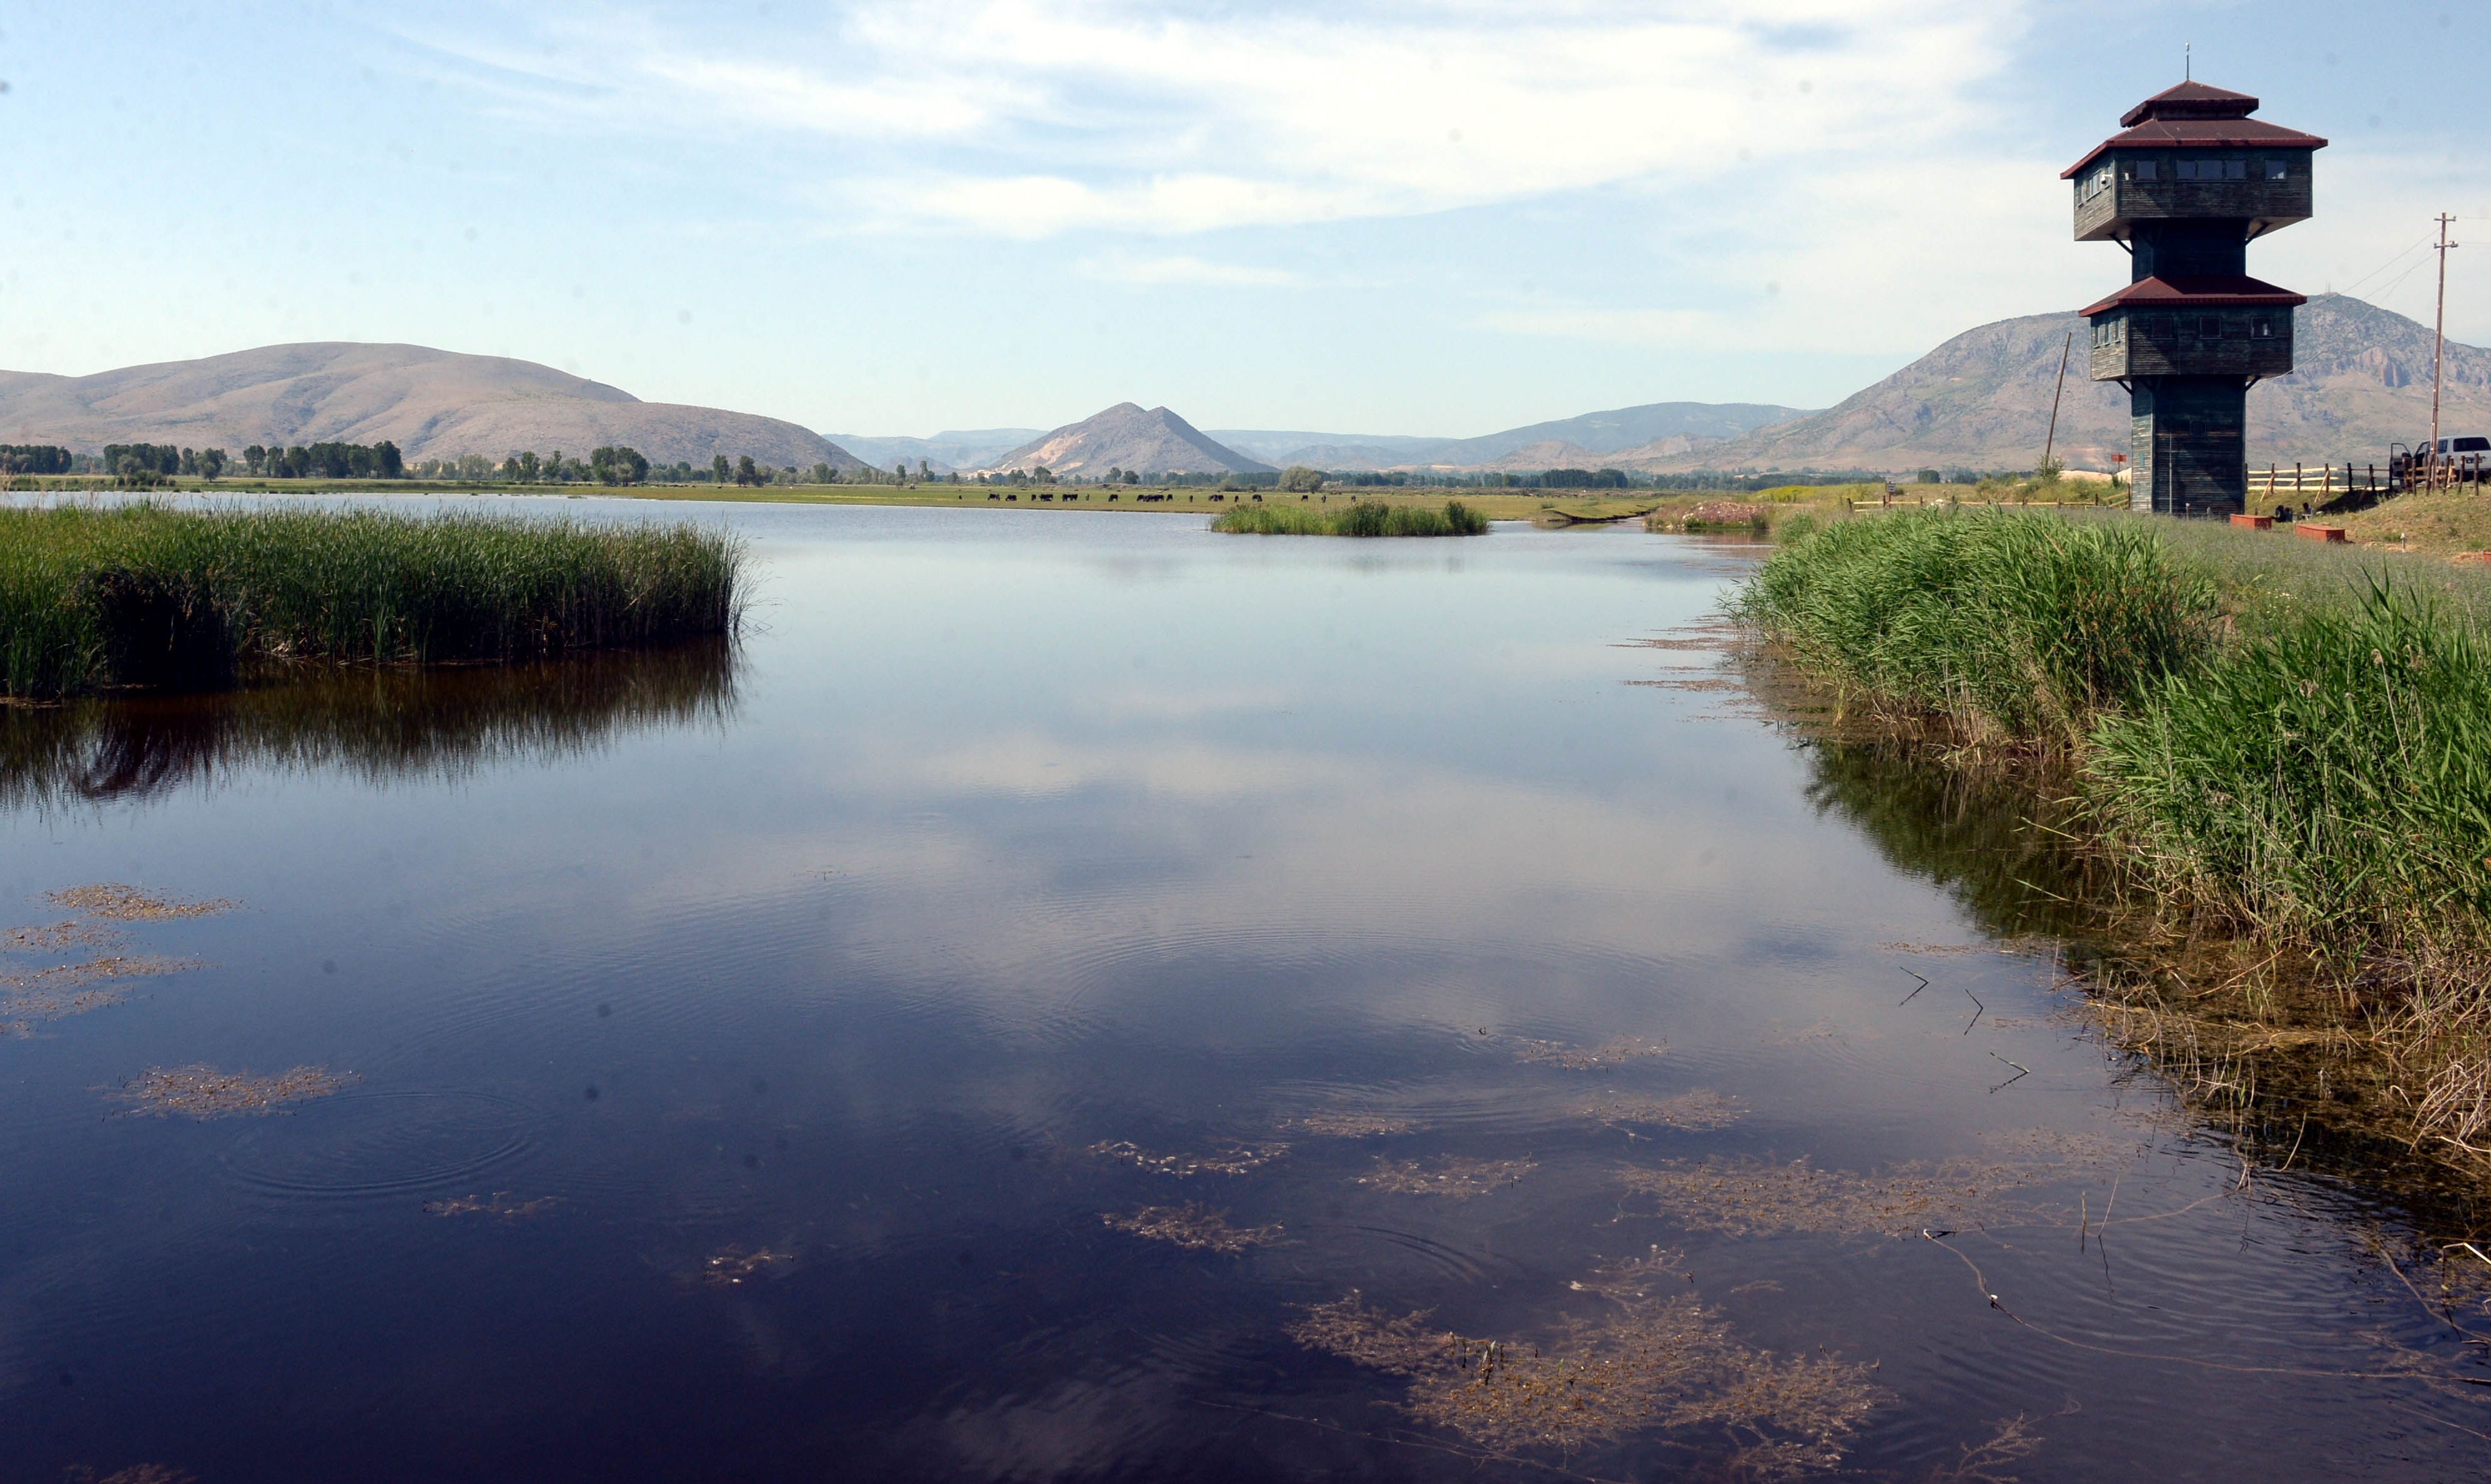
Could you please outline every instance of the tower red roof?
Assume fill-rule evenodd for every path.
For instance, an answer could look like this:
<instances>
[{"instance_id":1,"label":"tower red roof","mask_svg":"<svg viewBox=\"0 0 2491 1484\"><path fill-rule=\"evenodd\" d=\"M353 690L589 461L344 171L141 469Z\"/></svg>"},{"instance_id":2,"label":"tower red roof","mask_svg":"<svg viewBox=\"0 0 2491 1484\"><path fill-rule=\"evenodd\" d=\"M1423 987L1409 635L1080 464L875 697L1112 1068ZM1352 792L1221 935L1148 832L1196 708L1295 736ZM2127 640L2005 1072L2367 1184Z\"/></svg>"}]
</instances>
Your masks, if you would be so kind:
<instances>
[{"instance_id":1,"label":"tower red roof","mask_svg":"<svg viewBox=\"0 0 2491 1484\"><path fill-rule=\"evenodd\" d=\"M2069 180L2086 170L2106 151L2116 148L2262 148L2290 150L2325 148L2328 139L2247 117L2261 102L2256 97L2188 81L2153 96L2122 116L2123 131L2100 143L2060 176Z\"/></svg>"},{"instance_id":2,"label":"tower red roof","mask_svg":"<svg viewBox=\"0 0 2491 1484\"><path fill-rule=\"evenodd\" d=\"M2189 119L2242 118L2255 111L2261 102L2257 98L2190 80L2162 91L2135 106L2121 118L2122 127L2133 127L2150 119Z\"/></svg>"},{"instance_id":3,"label":"tower red roof","mask_svg":"<svg viewBox=\"0 0 2491 1484\"><path fill-rule=\"evenodd\" d=\"M2305 296L2252 277L2221 276L2152 276L2132 283L2111 296L2077 312L2087 317L2119 307L2171 310L2296 306L2307 303Z\"/></svg>"}]
</instances>

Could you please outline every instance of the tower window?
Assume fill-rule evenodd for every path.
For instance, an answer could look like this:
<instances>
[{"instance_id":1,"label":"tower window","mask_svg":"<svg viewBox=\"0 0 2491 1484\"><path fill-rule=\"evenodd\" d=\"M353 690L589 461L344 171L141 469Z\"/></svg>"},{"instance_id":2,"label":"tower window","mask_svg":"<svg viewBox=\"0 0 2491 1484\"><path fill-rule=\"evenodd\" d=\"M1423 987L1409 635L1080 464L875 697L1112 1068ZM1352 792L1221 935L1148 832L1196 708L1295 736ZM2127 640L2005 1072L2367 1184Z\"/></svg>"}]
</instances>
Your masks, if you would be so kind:
<instances>
[{"instance_id":1,"label":"tower window","mask_svg":"<svg viewBox=\"0 0 2491 1484\"><path fill-rule=\"evenodd\" d=\"M2135 166L2135 178L2141 181L2154 181L2157 179L2157 161L2150 160L2138 161Z\"/></svg>"},{"instance_id":2,"label":"tower window","mask_svg":"<svg viewBox=\"0 0 2491 1484\"><path fill-rule=\"evenodd\" d=\"M2271 317L2259 316L2253 320L2250 333L2252 338L2271 338L2273 334L2273 323Z\"/></svg>"},{"instance_id":3,"label":"tower window","mask_svg":"<svg viewBox=\"0 0 2491 1484\"><path fill-rule=\"evenodd\" d=\"M2265 162L2265 178L2270 181L2280 181L2287 178L2287 162L2279 160L2270 160Z\"/></svg>"},{"instance_id":4,"label":"tower window","mask_svg":"<svg viewBox=\"0 0 2491 1484\"><path fill-rule=\"evenodd\" d=\"M2228 180L2245 180L2247 176L2247 161L2243 160L2231 160L2223 162L2224 168L2224 178Z\"/></svg>"}]
</instances>

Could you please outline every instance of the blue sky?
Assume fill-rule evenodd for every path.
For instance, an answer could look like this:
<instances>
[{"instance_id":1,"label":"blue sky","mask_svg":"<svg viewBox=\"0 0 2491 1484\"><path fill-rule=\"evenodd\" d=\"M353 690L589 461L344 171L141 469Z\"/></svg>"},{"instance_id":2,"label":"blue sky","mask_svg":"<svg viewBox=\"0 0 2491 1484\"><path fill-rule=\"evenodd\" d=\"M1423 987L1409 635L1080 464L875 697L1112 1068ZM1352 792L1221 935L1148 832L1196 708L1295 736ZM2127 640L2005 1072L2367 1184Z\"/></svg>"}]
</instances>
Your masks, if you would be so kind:
<instances>
[{"instance_id":1,"label":"blue sky","mask_svg":"<svg viewBox=\"0 0 2491 1484\"><path fill-rule=\"evenodd\" d=\"M2084 304L2126 276L2116 247L2072 244L2061 169L2112 130L2122 109L2179 77L2186 42L2203 79L2261 95L2266 118L2323 133L2317 218L2252 247L2252 272L2305 291L2344 288L2428 319L2430 216L2458 213L2449 333L2491 342L2491 156L2477 110L2400 83L2416 57L2491 58L2491 8L2385 3L1703 3L952 4L117 4L0 14L0 367L76 373L297 339L400 340L545 362L656 399L719 404L857 434L1067 422L1119 400L1170 404L1202 425L1455 435L1658 399L1828 404L1975 323Z\"/></svg>"}]
</instances>

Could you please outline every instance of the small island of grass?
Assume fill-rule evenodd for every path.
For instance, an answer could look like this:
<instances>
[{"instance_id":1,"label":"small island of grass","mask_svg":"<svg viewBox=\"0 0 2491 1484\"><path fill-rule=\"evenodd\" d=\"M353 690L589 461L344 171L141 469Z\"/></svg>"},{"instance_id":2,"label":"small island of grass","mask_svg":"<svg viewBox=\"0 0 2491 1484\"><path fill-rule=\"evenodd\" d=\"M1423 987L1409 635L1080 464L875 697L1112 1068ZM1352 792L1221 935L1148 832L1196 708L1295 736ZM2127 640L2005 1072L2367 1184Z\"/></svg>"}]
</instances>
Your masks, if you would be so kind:
<instances>
[{"instance_id":1,"label":"small island of grass","mask_svg":"<svg viewBox=\"0 0 2491 1484\"><path fill-rule=\"evenodd\" d=\"M1442 509L1362 501L1338 508L1259 504L1235 507L1210 523L1213 530L1230 534L1359 537L1437 537L1484 535L1488 528L1488 518L1456 500L1449 500Z\"/></svg>"},{"instance_id":2,"label":"small island of grass","mask_svg":"<svg viewBox=\"0 0 2491 1484\"><path fill-rule=\"evenodd\" d=\"M0 697L41 700L122 686L216 687L273 667L309 662L384 664L507 661L582 650L648 647L732 630L739 611L743 549L730 536L690 526L590 525L573 521L265 508L186 510L144 502L131 506L0 509Z\"/></svg>"}]
</instances>

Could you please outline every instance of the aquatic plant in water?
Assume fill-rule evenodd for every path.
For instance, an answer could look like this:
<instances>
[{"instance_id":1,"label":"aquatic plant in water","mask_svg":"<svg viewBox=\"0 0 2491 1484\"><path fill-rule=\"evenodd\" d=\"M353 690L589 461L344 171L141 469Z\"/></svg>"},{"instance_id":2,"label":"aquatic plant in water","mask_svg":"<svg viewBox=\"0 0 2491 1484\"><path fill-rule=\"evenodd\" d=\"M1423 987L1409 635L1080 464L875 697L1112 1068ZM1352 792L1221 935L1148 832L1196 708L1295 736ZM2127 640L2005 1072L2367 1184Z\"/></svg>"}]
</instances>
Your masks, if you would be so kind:
<instances>
[{"instance_id":1,"label":"aquatic plant in water","mask_svg":"<svg viewBox=\"0 0 2491 1484\"><path fill-rule=\"evenodd\" d=\"M115 1090L115 1096L131 1105L132 1115L169 1116L178 1114L200 1120L253 1114L280 1113L293 1103L330 1096L357 1078L354 1073L333 1074L324 1068L306 1065L269 1076L254 1076L246 1071L223 1072L200 1063L177 1068L151 1067Z\"/></svg>"},{"instance_id":2,"label":"aquatic plant in water","mask_svg":"<svg viewBox=\"0 0 2491 1484\"><path fill-rule=\"evenodd\" d=\"M1410 1132L1419 1126L1412 1120L1349 1109L1320 1109L1285 1121L1283 1127L1316 1137L1336 1138L1356 1138L1376 1137Z\"/></svg>"},{"instance_id":3,"label":"aquatic plant in water","mask_svg":"<svg viewBox=\"0 0 2491 1484\"><path fill-rule=\"evenodd\" d=\"M1667 1097L1615 1095L1599 1099L1584 1107L1582 1115L1605 1125L1665 1126L1685 1131L1709 1131L1730 1126L1745 1117L1745 1105L1738 1099L1708 1091L1698 1090Z\"/></svg>"},{"instance_id":4,"label":"aquatic plant in water","mask_svg":"<svg viewBox=\"0 0 2491 1484\"><path fill-rule=\"evenodd\" d=\"M1236 1144L1219 1152L1195 1155L1153 1152L1127 1141L1108 1141L1091 1147L1089 1152L1097 1156L1130 1164L1147 1172L1184 1178L1201 1174L1242 1175L1286 1154L1287 1144Z\"/></svg>"},{"instance_id":5,"label":"aquatic plant in water","mask_svg":"<svg viewBox=\"0 0 2491 1484\"><path fill-rule=\"evenodd\" d=\"M1355 1182L1386 1193L1463 1199L1484 1195L1516 1182L1538 1167L1529 1159L1487 1159L1448 1156L1428 1161L1378 1159L1374 1169Z\"/></svg>"},{"instance_id":6,"label":"aquatic plant in water","mask_svg":"<svg viewBox=\"0 0 2491 1484\"><path fill-rule=\"evenodd\" d=\"M1524 1062L1551 1065L1569 1070L1592 1070L1621 1067L1644 1059L1666 1055L1667 1042L1651 1042L1638 1037L1621 1037L1591 1048L1545 1040L1519 1039L1514 1043L1516 1058Z\"/></svg>"},{"instance_id":7,"label":"aquatic plant in water","mask_svg":"<svg viewBox=\"0 0 2491 1484\"><path fill-rule=\"evenodd\" d=\"M1233 1226L1224 1212L1199 1203L1169 1207L1148 1207L1128 1214L1109 1213L1100 1218L1108 1228L1150 1239L1168 1242L1181 1248L1234 1255L1279 1238L1282 1230L1278 1225L1245 1227Z\"/></svg>"},{"instance_id":8,"label":"aquatic plant in water","mask_svg":"<svg viewBox=\"0 0 2491 1484\"><path fill-rule=\"evenodd\" d=\"M1824 1354L1784 1357L1739 1343L1719 1315L1692 1295L1676 1256L1656 1247L1642 1257L1605 1264L1569 1289L1599 1303L1594 1315L1569 1315L1544 1344L1476 1338L1428 1326L1426 1312L1393 1315L1367 1305L1360 1294L1311 1307L1288 1331L1300 1344L1408 1381L1401 1409L1418 1421L1442 1427L1492 1453L1574 1453L1656 1429L1730 1437L1741 1467L1751 1476L1785 1477L1840 1465L1850 1440L1887 1394L1872 1382L1873 1368Z\"/></svg>"}]
</instances>

